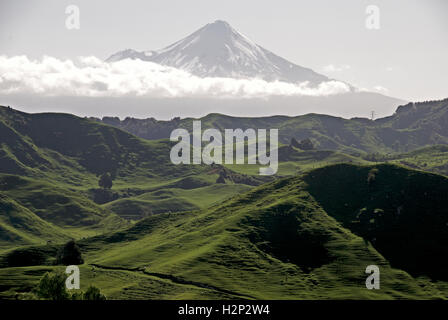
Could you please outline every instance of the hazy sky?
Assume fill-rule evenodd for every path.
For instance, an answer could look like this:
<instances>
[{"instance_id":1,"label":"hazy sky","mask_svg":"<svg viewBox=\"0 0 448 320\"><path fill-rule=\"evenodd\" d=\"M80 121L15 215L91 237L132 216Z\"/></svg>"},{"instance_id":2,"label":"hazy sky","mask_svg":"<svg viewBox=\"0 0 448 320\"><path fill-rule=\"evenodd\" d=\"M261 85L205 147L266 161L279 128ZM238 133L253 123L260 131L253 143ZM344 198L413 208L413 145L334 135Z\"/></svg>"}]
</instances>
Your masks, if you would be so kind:
<instances>
[{"instance_id":1,"label":"hazy sky","mask_svg":"<svg viewBox=\"0 0 448 320\"><path fill-rule=\"evenodd\" d=\"M381 92L388 95L408 100L440 99L448 97L448 6L448 0L384 0L380 1L346 0L315 0L311 1L285 0L270 1L250 0L229 0L223 1L205 0L121 1L99 0L46 0L38 1L16 0L0 0L0 55L25 55L33 59L47 55L62 59L91 55L104 59L117 51L127 48L142 50L162 48L186 36L207 23L220 19L225 20L238 30L259 44L279 55L300 65L311 68L330 77L346 81L358 87ZM365 29L366 5L377 5L380 9L381 27L378 31ZM72 4L77 5L80 10L81 30L69 30L65 28L66 6Z\"/></svg>"}]
</instances>

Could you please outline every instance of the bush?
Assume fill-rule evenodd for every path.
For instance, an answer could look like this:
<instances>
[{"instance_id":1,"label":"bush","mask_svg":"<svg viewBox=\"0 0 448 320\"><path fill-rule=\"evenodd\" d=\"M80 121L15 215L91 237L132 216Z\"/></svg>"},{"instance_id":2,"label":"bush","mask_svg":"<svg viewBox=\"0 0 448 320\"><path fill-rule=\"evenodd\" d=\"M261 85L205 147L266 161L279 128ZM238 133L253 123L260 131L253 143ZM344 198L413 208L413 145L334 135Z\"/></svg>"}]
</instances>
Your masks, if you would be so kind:
<instances>
[{"instance_id":1,"label":"bush","mask_svg":"<svg viewBox=\"0 0 448 320\"><path fill-rule=\"evenodd\" d=\"M98 182L98 185L102 188L107 189L111 189L113 184L112 179L109 173L106 173L102 174Z\"/></svg>"},{"instance_id":2,"label":"bush","mask_svg":"<svg viewBox=\"0 0 448 320\"><path fill-rule=\"evenodd\" d=\"M300 145L296 138L292 137L290 143L290 147L292 147L299 148L300 146Z\"/></svg>"},{"instance_id":3,"label":"bush","mask_svg":"<svg viewBox=\"0 0 448 320\"><path fill-rule=\"evenodd\" d=\"M47 272L42 278L39 283L37 287L34 291L37 297L41 299L50 300L106 300L106 296L102 294L98 288L92 285L84 292L80 291L76 291L72 293L69 293L66 288L66 280L67 276L63 272L51 273ZM28 298L32 299L33 297L32 293L30 293Z\"/></svg>"},{"instance_id":4,"label":"bush","mask_svg":"<svg viewBox=\"0 0 448 320\"><path fill-rule=\"evenodd\" d=\"M66 282L66 276L63 272L53 273L49 273L47 272L40 281L36 290L36 294L39 298L43 299L52 300L65 300L69 299L69 295L66 289L65 280Z\"/></svg>"},{"instance_id":5,"label":"bush","mask_svg":"<svg viewBox=\"0 0 448 320\"><path fill-rule=\"evenodd\" d=\"M224 183L226 183L225 178L225 174L221 171L218 178L217 177L216 183L226 184Z\"/></svg>"},{"instance_id":6,"label":"bush","mask_svg":"<svg viewBox=\"0 0 448 320\"><path fill-rule=\"evenodd\" d=\"M73 239L71 240L65 244L63 248L59 251L57 258L57 264L70 265L79 265L84 263L80 249Z\"/></svg>"},{"instance_id":7,"label":"bush","mask_svg":"<svg viewBox=\"0 0 448 320\"><path fill-rule=\"evenodd\" d=\"M293 147L298 148L305 151L314 150L314 145L311 140L312 139L307 138L302 140L299 142L293 137L290 142L290 147Z\"/></svg>"},{"instance_id":8,"label":"bush","mask_svg":"<svg viewBox=\"0 0 448 320\"><path fill-rule=\"evenodd\" d=\"M83 295L83 300L106 300L105 294L104 296L97 287L91 285Z\"/></svg>"},{"instance_id":9,"label":"bush","mask_svg":"<svg viewBox=\"0 0 448 320\"><path fill-rule=\"evenodd\" d=\"M314 148L314 144L312 142L308 137L307 139L301 140L299 144L299 148L306 151L315 149Z\"/></svg>"}]
</instances>

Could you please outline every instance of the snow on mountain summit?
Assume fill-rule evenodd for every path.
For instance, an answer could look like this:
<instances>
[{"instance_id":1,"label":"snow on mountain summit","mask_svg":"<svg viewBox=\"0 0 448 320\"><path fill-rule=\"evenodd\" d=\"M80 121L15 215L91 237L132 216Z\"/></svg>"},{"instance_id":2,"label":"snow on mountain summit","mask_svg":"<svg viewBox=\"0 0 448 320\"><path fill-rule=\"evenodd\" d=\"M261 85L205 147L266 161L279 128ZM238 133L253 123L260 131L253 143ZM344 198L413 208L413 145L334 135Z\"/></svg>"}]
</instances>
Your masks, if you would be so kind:
<instances>
[{"instance_id":1,"label":"snow on mountain summit","mask_svg":"<svg viewBox=\"0 0 448 320\"><path fill-rule=\"evenodd\" d=\"M268 81L276 80L294 83L307 81L313 86L330 79L307 68L302 67L286 60L265 49L237 31L226 22L221 20L208 24L185 38L169 46L159 50L141 52L129 49L117 53L109 57L106 61L113 62L128 58L154 62L159 64L184 70L201 77L259 78Z\"/></svg>"}]
</instances>

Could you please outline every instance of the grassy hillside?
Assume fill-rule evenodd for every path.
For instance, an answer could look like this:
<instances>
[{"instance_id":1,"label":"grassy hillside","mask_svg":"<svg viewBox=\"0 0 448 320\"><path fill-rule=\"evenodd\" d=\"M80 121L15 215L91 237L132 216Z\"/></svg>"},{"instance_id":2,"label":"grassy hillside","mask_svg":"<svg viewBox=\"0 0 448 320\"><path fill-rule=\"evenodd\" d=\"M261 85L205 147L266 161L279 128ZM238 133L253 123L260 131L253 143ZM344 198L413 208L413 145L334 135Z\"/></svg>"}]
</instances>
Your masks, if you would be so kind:
<instances>
[{"instance_id":1,"label":"grassy hillside","mask_svg":"<svg viewBox=\"0 0 448 320\"><path fill-rule=\"evenodd\" d=\"M441 279L448 280L445 270L448 266L448 262L440 258L448 255L448 196L448 179L438 175L410 170L397 166L381 164L374 167L357 167L348 165L330 166L316 170L309 174L305 180L309 185L308 190L313 197L325 210L328 214L336 218L342 225L371 242L376 249L395 267L405 270L414 275L427 275L435 279Z\"/></svg>"},{"instance_id":2,"label":"grassy hillside","mask_svg":"<svg viewBox=\"0 0 448 320\"><path fill-rule=\"evenodd\" d=\"M123 217L130 219L136 220L149 215L170 212L188 211L206 208L214 204L224 200L236 194L250 190L250 186L242 184L212 184L207 186L190 189L170 188L165 188L155 191L145 193L139 196L120 199L106 204L105 207Z\"/></svg>"},{"instance_id":3,"label":"grassy hillside","mask_svg":"<svg viewBox=\"0 0 448 320\"><path fill-rule=\"evenodd\" d=\"M97 205L92 201L83 197L72 191L58 187L60 186L22 177L11 175L0 175L0 191L5 195L15 199L19 203L30 210L37 216L57 226L64 227L78 227L95 226L98 228L115 228L123 223L121 219L111 214Z\"/></svg>"},{"instance_id":4,"label":"grassy hillside","mask_svg":"<svg viewBox=\"0 0 448 320\"><path fill-rule=\"evenodd\" d=\"M448 145L436 145L418 149L407 153L390 156L390 162L413 168L432 172L448 176Z\"/></svg>"},{"instance_id":5,"label":"grassy hillside","mask_svg":"<svg viewBox=\"0 0 448 320\"><path fill-rule=\"evenodd\" d=\"M81 240L80 245L90 269L86 282L107 278L110 282L104 285L105 292L114 298L165 298L170 297L197 298L214 298L221 293L223 298L294 299L407 299L448 298L446 280L440 270L447 267L440 258L446 255L447 239L446 235L448 178L386 164L377 166L334 165L310 171L299 176L277 180L199 211L154 215L143 220L126 230ZM364 285L366 265L379 265L381 272L381 290L367 290ZM160 283L165 281L170 284L157 295ZM14 272L22 275L30 269L25 268ZM370 172L375 172L375 179L367 180ZM9 272L7 268L0 270L0 274ZM401 207L398 218L393 215ZM152 281L156 284L152 287L146 284ZM129 278L139 279L127 282Z\"/></svg>"},{"instance_id":6,"label":"grassy hillside","mask_svg":"<svg viewBox=\"0 0 448 320\"><path fill-rule=\"evenodd\" d=\"M394 115L373 121L363 118L346 119L318 114L310 114L296 117L278 116L251 118L226 116L222 114L210 114L199 119L182 119L176 118L170 121L159 121L155 119L139 119L127 118L122 121L117 118L103 118L102 122L112 125L147 139L155 139L168 138L171 131L177 128L185 128L191 130L192 120L201 120L203 130L210 128L225 129L246 128L263 129L278 128L280 142L288 145L291 138L302 139L310 138L318 149L337 150L352 154L375 153L375 152L386 153L408 152L425 146L439 144L448 144L448 99L444 100L412 103L399 107Z\"/></svg>"},{"instance_id":7,"label":"grassy hillside","mask_svg":"<svg viewBox=\"0 0 448 320\"><path fill-rule=\"evenodd\" d=\"M229 169L221 167L173 165L169 159L169 153L172 143L168 141L146 141L116 128L67 114L28 114L0 106L0 194L26 209L29 214L50 224L51 229L63 228L68 237L80 238L118 229L129 224L119 216L129 219L139 219L147 215L171 211L182 211L202 208L262 182L259 178L233 173L232 186L222 187L215 185L221 171ZM113 179L113 190L100 189L98 185L99 175L109 172ZM40 243L45 240L30 237L16 243ZM11 231L8 226L8 234L13 233L18 240L17 230Z\"/></svg>"},{"instance_id":8,"label":"grassy hillside","mask_svg":"<svg viewBox=\"0 0 448 320\"><path fill-rule=\"evenodd\" d=\"M271 125L280 127L279 170L277 177L259 177L257 165L172 165L168 157L172 143L166 140L144 140L119 129L90 120L63 114L28 114L0 107L0 297L11 298L32 288L44 272L61 268L54 265L56 254L63 242L70 238L77 239L86 262L82 267L82 286L95 282L110 298L131 299L232 298L255 299L379 299L448 298L448 280L443 272L448 266L440 257L447 256L448 234L448 177L410 169L410 167L444 173L448 162L446 145L438 145L407 152L395 146L443 143L446 102L442 101L400 108L395 116L375 121L360 119L347 120L317 115L299 117L235 118L214 114L203 118L203 127L231 128L238 127L267 128ZM381 290L371 291L365 288L365 268L372 263L381 267ZM162 124L154 120L153 124L163 135L168 125L188 126L192 119L175 119ZM298 140L310 137L316 149L304 150L289 143L292 137ZM113 180L112 190L98 187L99 174L110 173ZM395 145L382 131L406 138Z\"/></svg>"},{"instance_id":9,"label":"grassy hillside","mask_svg":"<svg viewBox=\"0 0 448 320\"><path fill-rule=\"evenodd\" d=\"M9 150L14 150L12 146L21 141L31 148L22 148L7 154L9 161L15 161L17 165L21 165L42 171L54 171L49 165L53 162L57 165L66 164L70 167L74 167L70 160L77 162L77 167L73 168L67 172L68 176L81 168L91 174L100 174L108 171L114 175L125 175L137 168L149 171L146 175L156 172L163 174L176 174L176 169L167 170L167 158L170 154L166 152L170 146L165 143L152 143L139 139L134 136L112 127L103 125L67 114L28 114L5 108L0 108L0 118L6 127L15 134L8 136L2 136L2 145ZM43 154L48 151L61 155L58 159L52 159L46 162L33 154L34 149L37 153ZM48 166L39 167L43 164L47 164ZM7 173L16 173L3 170Z\"/></svg>"},{"instance_id":10,"label":"grassy hillside","mask_svg":"<svg viewBox=\"0 0 448 320\"><path fill-rule=\"evenodd\" d=\"M40 218L34 214L29 210L7 196L0 193L0 249L9 248L20 245L40 244L44 244L48 241L53 241L57 242L68 240L68 237L63 230Z\"/></svg>"},{"instance_id":11,"label":"grassy hillside","mask_svg":"<svg viewBox=\"0 0 448 320\"><path fill-rule=\"evenodd\" d=\"M241 173L235 173L221 166L187 165L173 165L169 158L170 148L174 144L166 140L156 141L147 141L110 126L66 114L28 114L7 108L0 108L0 118L1 126L7 134L1 136L0 145L3 151L0 161L0 172L17 175L5 178L3 191L40 217L58 226L69 227L79 227L105 231L119 227L120 223L112 213L112 211L127 219L139 219L147 215L171 211L183 211L201 208L268 180L257 177L251 177ZM97 185L100 173L111 173L113 180L113 190L100 190ZM221 171L226 173L226 183L233 185L225 187L215 186ZM92 200L103 206L92 203Z\"/></svg>"},{"instance_id":12,"label":"grassy hillside","mask_svg":"<svg viewBox=\"0 0 448 320\"><path fill-rule=\"evenodd\" d=\"M310 172L301 177L285 179L262 186L243 195L230 199L222 204L196 214L194 218L184 214L169 219L145 220L123 235L128 240L116 248L116 235L101 240L101 246L106 246L107 250L91 251L88 256L99 265L132 268L149 266L149 272L169 275L232 290L241 294L261 298L357 298L426 297L430 282L423 291L419 283L425 280L413 278L408 272L416 276L429 276L436 280L443 278L442 269L446 267L438 258L446 255L447 233L446 229L448 180L442 177L388 165L379 166L375 189L368 191L367 174L374 168L342 165L336 165ZM343 222L364 207L384 210L385 216L401 206L396 203L385 203L384 199L388 195L409 191L409 198L404 199L408 203L400 210L401 218L387 229L382 229L383 223L379 222L375 229L359 229ZM383 280L381 292L369 292L363 287L364 269L369 264L381 265ZM315 194L316 188L322 196L329 193L322 185L326 183L329 189L334 187L328 180L335 182L335 191L339 180L348 190L344 194L351 199L340 197L336 204L343 203L337 210L327 207L327 203ZM420 230L421 237L414 236L423 218L426 224ZM430 204L425 201L432 202L423 213L417 209ZM435 296L446 295L436 290L430 294ZM384 179L392 173L396 174L394 179ZM400 249L407 241L408 251ZM96 244L92 242L86 248L95 248ZM345 207L345 203L353 203L353 207ZM431 187L433 192L424 195ZM390 230L394 231L392 240Z\"/></svg>"}]
</instances>

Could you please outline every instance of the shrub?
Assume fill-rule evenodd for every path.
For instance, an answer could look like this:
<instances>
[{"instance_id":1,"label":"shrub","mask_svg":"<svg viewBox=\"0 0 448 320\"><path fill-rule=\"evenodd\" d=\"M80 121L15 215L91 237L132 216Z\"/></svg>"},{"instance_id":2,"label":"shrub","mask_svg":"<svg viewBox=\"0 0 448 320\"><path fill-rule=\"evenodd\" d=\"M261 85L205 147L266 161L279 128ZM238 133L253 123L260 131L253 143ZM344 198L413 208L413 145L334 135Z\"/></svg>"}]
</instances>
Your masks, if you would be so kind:
<instances>
[{"instance_id":1,"label":"shrub","mask_svg":"<svg viewBox=\"0 0 448 320\"><path fill-rule=\"evenodd\" d=\"M106 173L102 174L98 182L98 185L102 188L107 189L111 189L113 184L111 176L109 173Z\"/></svg>"},{"instance_id":2,"label":"shrub","mask_svg":"<svg viewBox=\"0 0 448 320\"><path fill-rule=\"evenodd\" d=\"M306 138L308 139L301 140L299 144L299 148L303 150L312 150L314 149L314 145L311 140L312 139Z\"/></svg>"},{"instance_id":3,"label":"shrub","mask_svg":"<svg viewBox=\"0 0 448 320\"><path fill-rule=\"evenodd\" d=\"M83 300L106 300L105 294L104 296L97 287L91 285L86 291L83 295Z\"/></svg>"},{"instance_id":4,"label":"shrub","mask_svg":"<svg viewBox=\"0 0 448 320\"><path fill-rule=\"evenodd\" d=\"M36 290L36 294L39 298L43 299L54 300L66 300L70 297L66 289L65 280L66 282L66 276L63 272L53 273L49 273L47 272L40 281Z\"/></svg>"},{"instance_id":5,"label":"shrub","mask_svg":"<svg viewBox=\"0 0 448 320\"><path fill-rule=\"evenodd\" d=\"M25 298L33 299L35 293L39 299L52 300L106 300L106 296L100 292L100 289L92 285L84 292L80 291L76 291L69 293L66 288L66 276L63 272L51 273L47 272L41 279L37 287L34 291L34 293L29 293L29 295L22 298L27 299Z\"/></svg>"},{"instance_id":6,"label":"shrub","mask_svg":"<svg viewBox=\"0 0 448 320\"><path fill-rule=\"evenodd\" d=\"M220 172L220 174L216 181L216 183L226 184L224 183L226 183L225 178L225 174L222 173L224 172Z\"/></svg>"},{"instance_id":7,"label":"shrub","mask_svg":"<svg viewBox=\"0 0 448 320\"><path fill-rule=\"evenodd\" d=\"M79 265L84 263L80 249L73 239L71 240L65 244L63 248L59 251L56 262L58 263L56 264L71 265Z\"/></svg>"},{"instance_id":8,"label":"shrub","mask_svg":"<svg viewBox=\"0 0 448 320\"><path fill-rule=\"evenodd\" d=\"M304 139L299 142L295 137L291 138L289 146L290 147L298 148L305 151L314 150L315 148L313 142L308 138Z\"/></svg>"}]
</instances>

